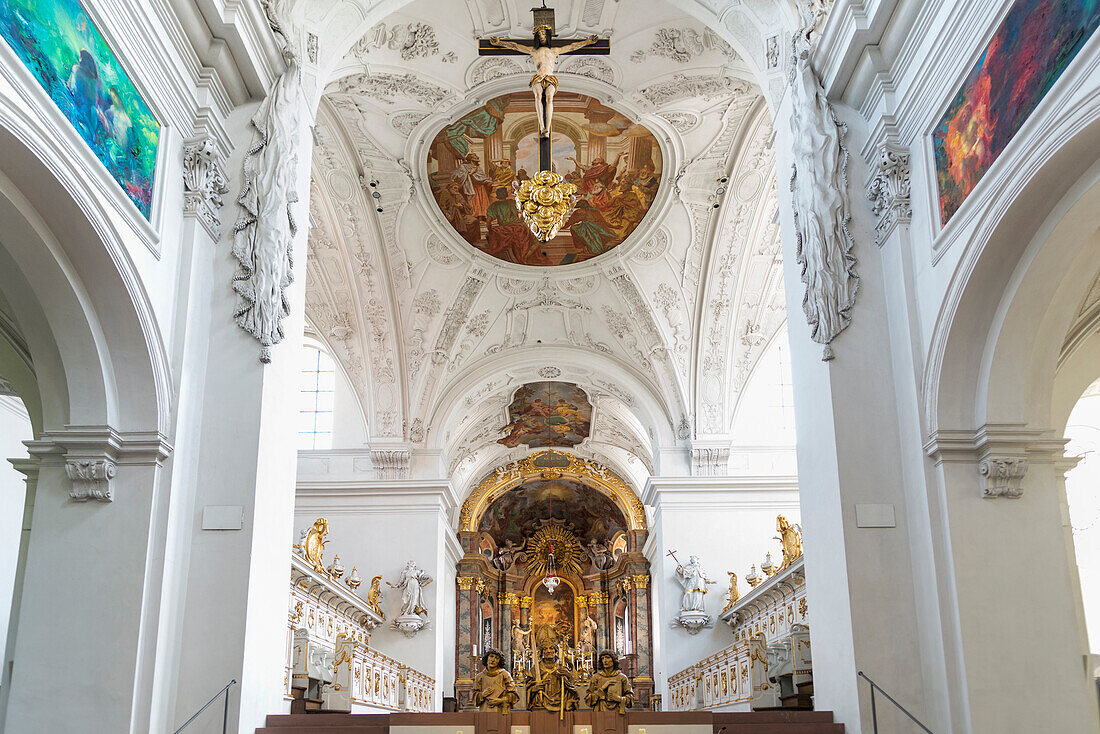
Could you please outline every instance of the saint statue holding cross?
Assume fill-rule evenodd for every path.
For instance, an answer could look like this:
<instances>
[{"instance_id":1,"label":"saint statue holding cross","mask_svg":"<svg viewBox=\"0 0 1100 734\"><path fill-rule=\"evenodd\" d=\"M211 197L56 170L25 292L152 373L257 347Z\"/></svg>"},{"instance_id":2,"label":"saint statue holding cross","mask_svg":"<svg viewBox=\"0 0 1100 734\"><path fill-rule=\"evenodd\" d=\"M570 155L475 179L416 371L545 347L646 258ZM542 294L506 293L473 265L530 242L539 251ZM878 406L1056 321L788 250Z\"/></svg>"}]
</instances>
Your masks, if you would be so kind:
<instances>
[{"instance_id":1,"label":"saint statue holding cross","mask_svg":"<svg viewBox=\"0 0 1100 734\"><path fill-rule=\"evenodd\" d=\"M556 47L551 45L551 27L547 25L538 25L534 27L533 42L526 43L492 37L489 40L492 45L530 55L536 66L536 71L531 80L530 86L535 98L535 106L541 137L548 137L551 129L551 120L553 113L553 99L558 87L558 80L554 73L556 60L560 55L572 52L594 44L600 40L598 36L592 35L585 39Z\"/></svg>"}]
</instances>

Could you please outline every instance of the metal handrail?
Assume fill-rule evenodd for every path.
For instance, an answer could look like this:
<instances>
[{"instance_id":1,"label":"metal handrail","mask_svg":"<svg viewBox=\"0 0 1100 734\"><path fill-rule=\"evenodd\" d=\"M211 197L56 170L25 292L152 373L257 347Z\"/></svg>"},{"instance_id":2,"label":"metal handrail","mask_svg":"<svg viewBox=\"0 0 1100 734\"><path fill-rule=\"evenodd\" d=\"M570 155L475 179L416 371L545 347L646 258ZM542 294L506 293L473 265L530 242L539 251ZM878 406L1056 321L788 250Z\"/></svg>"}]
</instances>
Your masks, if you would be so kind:
<instances>
[{"instance_id":1,"label":"metal handrail","mask_svg":"<svg viewBox=\"0 0 1100 734\"><path fill-rule=\"evenodd\" d=\"M234 679L228 683L181 726L173 734L179 734L191 723L209 707L224 693L225 695L225 701L223 713L223 734L227 733L229 695L228 690L238 682Z\"/></svg>"},{"instance_id":2,"label":"metal handrail","mask_svg":"<svg viewBox=\"0 0 1100 734\"><path fill-rule=\"evenodd\" d=\"M922 723L883 689L863 672L858 670L857 675L867 681L871 687L871 703L874 733L878 734L877 711L876 707L875 694L876 689L923 730L929 734L934 734L931 730Z\"/></svg>"}]
</instances>

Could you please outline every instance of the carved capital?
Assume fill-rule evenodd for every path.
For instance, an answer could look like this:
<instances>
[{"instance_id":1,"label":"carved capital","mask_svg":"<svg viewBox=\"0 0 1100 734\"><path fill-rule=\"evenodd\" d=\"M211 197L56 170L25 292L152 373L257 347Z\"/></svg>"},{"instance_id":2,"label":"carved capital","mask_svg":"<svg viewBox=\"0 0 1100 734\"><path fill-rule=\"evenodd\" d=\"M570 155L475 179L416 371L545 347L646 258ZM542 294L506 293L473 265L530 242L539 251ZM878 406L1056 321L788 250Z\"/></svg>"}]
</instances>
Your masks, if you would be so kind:
<instances>
[{"instance_id":1,"label":"carved capital","mask_svg":"<svg viewBox=\"0 0 1100 734\"><path fill-rule=\"evenodd\" d=\"M910 155L907 148L888 142L880 145L871 166L872 174L867 185L867 195L872 204L872 209L879 221L876 226L876 243L881 245L894 229L901 224L908 225L912 220L910 170Z\"/></svg>"},{"instance_id":2,"label":"carved capital","mask_svg":"<svg viewBox=\"0 0 1100 734\"><path fill-rule=\"evenodd\" d=\"M1021 482L1029 467L1029 462L1023 458L994 457L990 456L983 459L978 463L978 472L984 479L983 498L1019 498L1023 493Z\"/></svg>"},{"instance_id":3,"label":"carved capital","mask_svg":"<svg viewBox=\"0 0 1100 734\"><path fill-rule=\"evenodd\" d=\"M370 454L375 473L375 478L379 480L400 480L407 479L409 474L410 455L408 449L385 449L383 450L371 450Z\"/></svg>"},{"instance_id":4,"label":"carved capital","mask_svg":"<svg viewBox=\"0 0 1100 734\"><path fill-rule=\"evenodd\" d=\"M649 576L646 574L639 575L634 575L632 578L634 584L636 588L643 589L647 588L649 584Z\"/></svg>"},{"instance_id":5,"label":"carved capital","mask_svg":"<svg viewBox=\"0 0 1100 734\"><path fill-rule=\"evenodd\" d=\"M66 459L66 472L72 483L69 495L76 501L83 501L94 500L104 502L112 501L110 481L117 475L117 466L112 460L105 458L99 459Z\"/></svg>"},{"instance_id":6,"label":"carved capital","mask_svg":"<svg viewBox=\"0 0 1100 734\"><path fill-rule=\"evenodd\" d=\"M213 239L217 241L220 237L221 229L219 214L224 202L221 197L229 192L228 178L224 170L212 138L206 137L185 144L183 151L184 215L196 217Z\"/></svg>"},{"instance_id":7,"label":"carved capital","mask_svg":"<svg viewBox=\"0 0 1100 734\"><path fill-rule=\"evenodd\" d=\"M728 463L730 452L729 447L704 447L692 449L692 476L726 476L728 472Z\"/></svg>"},{"instance_id":8,"label":"carved capital","mask_svg":"<svg viewBox=\"0 0 1100 734\"><path fill-rule=\"evenodd\" d=\"M470 590L473 586L476 577L464 576L457 576L456 581L459 589L465 591Z\"/></svg>"}]
</instances>

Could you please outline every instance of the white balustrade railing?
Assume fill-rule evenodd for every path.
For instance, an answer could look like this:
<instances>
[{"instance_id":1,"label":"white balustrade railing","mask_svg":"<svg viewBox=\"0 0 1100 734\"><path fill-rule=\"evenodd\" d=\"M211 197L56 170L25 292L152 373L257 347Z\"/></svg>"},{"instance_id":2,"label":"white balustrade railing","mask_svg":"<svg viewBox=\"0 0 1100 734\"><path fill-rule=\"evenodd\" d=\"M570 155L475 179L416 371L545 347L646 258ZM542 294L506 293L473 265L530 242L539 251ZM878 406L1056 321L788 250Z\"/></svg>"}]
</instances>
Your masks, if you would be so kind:
<instances>
[{"instance_id":1,"label":"white balustrade railing","mask_svg":"<svg viewBox=\"0 0 1100 734\"><path fill-rule=\"evenodd\" d=\"M799 557L788 567L760 583L718 617L730 627L736 640L734 644L671 676L669 682L670 708L676 711L707 710L778 705L778 691L768 675L770 665L774 674L780 664L798 680L805 680L812 676L807 628L809 612L805 594L804 558ZM787 659L783 658L783 647L788 649Z\"/></svg>"},{"instance_id":2,"label":"white balustrade railing","mask_svg":"<svg viewBox=\"0 0 1100 734\"><path fill-rule=\"evenodd\" d=\"M426 712L435 710L435 680L369 647L371 633L384 619L343 582L316 571L298 553L292 553L285 677L285 696L293 698L293 687L306 688L305 658L310 648L321 648L332 652L335 661L338 641L352 641L350 703L379 710Z\"/></svg>"}]
</instances>

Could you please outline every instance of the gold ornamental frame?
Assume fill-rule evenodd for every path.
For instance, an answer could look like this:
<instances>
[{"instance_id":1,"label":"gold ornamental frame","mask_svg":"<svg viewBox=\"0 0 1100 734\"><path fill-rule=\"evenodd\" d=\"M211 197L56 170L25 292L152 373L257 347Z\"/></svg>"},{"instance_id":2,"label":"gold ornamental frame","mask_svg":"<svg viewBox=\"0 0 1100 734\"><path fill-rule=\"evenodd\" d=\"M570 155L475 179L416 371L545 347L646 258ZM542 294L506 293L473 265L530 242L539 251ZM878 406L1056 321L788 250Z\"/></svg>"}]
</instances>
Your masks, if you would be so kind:
<instances>
[{"instance_id":1,"label":"gold ornamental frame","mask_svg":"<svg viewBox=\"0 0 1100 734\"><path fill-rule=\"evenodd\" d=\"M627 482L610 469L600 463L559 450L548 449L533 453L518 461L494 469L477 485L462 505L459 521L459 532L475 532L482 516L491 503L507 492L529 481L560 479L573 480L595 489L611 499L622 512L630 531L643 531L647 529L644 506Z\"/></svg>"}]
</instances>

